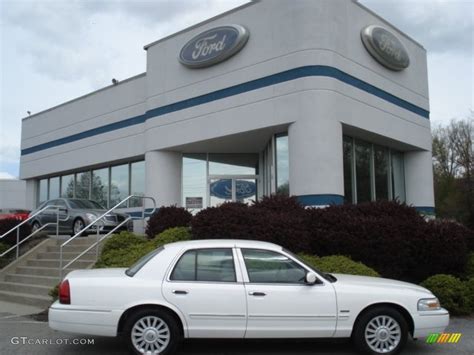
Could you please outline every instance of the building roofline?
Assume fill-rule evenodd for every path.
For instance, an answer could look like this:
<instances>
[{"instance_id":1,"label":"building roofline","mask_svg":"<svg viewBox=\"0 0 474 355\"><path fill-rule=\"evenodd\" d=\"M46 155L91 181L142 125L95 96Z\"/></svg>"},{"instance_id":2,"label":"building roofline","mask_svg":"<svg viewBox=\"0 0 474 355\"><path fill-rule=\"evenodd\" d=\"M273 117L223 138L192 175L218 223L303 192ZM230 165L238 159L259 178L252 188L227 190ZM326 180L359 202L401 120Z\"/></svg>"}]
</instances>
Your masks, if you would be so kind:
<instances>
[{"instance_id":1,"label":"building roofline","mask_svg":"<svg viewBox=\"0 0 474 355\"><path fill-rule=\"evenodd\" d=\"M144 46L144 50L149 50L147 49L157 44L181 34L192 30L203 25L230 14L240 10L247 7L254 5L262 1L260 0L251 0L251 1L222 13L193 25L184 29L169 35L153 42Z\"/></svg>"},{"instance_id":2,"label":"building roofline","mask_svg":"<svg viewBox=\"0 0 474 355\"><path fill-rule=\"evenodd\" d=\"M394 29L400 34L413 43L418 46L425 51L426 51L425 47L417 41L398 28L388 21L366 6L360 3L359 0L352 0L353 4L354 3L372 15L376 17L387 25Z\"/></svg>"},{"instance_id":3,"label":"building roofline","mask_svg":"<svg viewBox=\"0 0 474 355\"><path fill-rule=\"evenodd\" d=\"M120 81L119 80L117 84L112 84L98 89L81 96L75 98L49 108L33 114L22 118L22 121L32 118L53 110L71 103L80 100L97 93L128 82L137 79L141 77L145 77L146 76L146 72L143 73L139 74Z\"/></svg>"}]
</instances>

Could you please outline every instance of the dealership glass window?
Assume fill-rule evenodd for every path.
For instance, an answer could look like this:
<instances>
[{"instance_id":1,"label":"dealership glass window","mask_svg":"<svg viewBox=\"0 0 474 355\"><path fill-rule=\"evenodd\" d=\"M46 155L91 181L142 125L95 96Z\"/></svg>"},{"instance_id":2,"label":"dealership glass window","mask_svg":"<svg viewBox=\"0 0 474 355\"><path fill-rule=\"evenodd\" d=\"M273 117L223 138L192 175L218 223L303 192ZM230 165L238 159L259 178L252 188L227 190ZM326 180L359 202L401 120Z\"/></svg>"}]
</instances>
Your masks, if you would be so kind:
<instances>
[{"instance_id":1,"label":"dealership glass window","mask_svg":"<svg viewBox=\"0 0 474 355\"><path fill-rule=\"evenodd\" d=\"M48 179L41 179L39 182L38 201L38 205L48 200Z\"/></svg>"},{"instance_id":2,"label":"dealership glass window","mask_svg":"<svg viewBox=\"0 0 474 355\"><path fill-rule=\"evenodd\" d=\"M346 202L353 203L353 185L352 176L354 172L353 165L353 139L349 137L344 137L343 144L343 153L344 175L344 196Z\"/></svg>"},{"instance_id":3,"label":"dealership glass window","mask_svg":"<svg viewBox=\"0 0 474 355\"><path fill-rule=\"evenodd\" d=\"M145 164L143 160L139 162L131 163L131 169L130 167L131 174L130 181L131 195L144 196L145 188ZM143 200L136 198L130 200L129 207L141 207L143 204Z\"/></svg>"},{"instance_id":4,"label":"dealership glass window","mask_svg":"<svg viewBox=\"0 0 474 355\"><path fill-rule=\"evenodd\" d=\"M60 195L60 178L58 177L54 177L49 179L49 199L54 199L59 197Z\"/></svg>"},{"instance_id":5,"label":"dealership glass window","mask_svg":"<svg viewBox=\"0 0 474 355\"><path fill-rule=\"evenodd\" d=\"M89 171L85 172L77 173L75 179L75 198L82 199L89 199L90 197L90 172Z\"/></svg>"},{"instance_id":6,"label":"dealership glass window","mask_svg":"<svg viewBox=\"0 0 474 355\"><path fill-rule=\"evenodd\" d=\"M104 207L108 207L108 202L109 180L109 168L105 168L92 171L91 195L91 199L97 202Z\"/></svg>"},{"instance_id":7,"label":"dealership glass window","mask_svg":"<svg viewBox=\"0 0 474 355\"><path fill-rule=\"evenodd\" d=\"M388 169L389 171L388 162L389 159L388 154L388 149L378 146L374 146L374 164L375 186L375 194L377 201L382 199L389 200L389 180Z\"/></svg>"},{"instance_id":8,"label":"dealership glass window","mask_svg":"<svg viewBox=\"0 0 474 355\"><path fill-rule=\"evenodd\" d=\"M66 176L61 176L61 197L66 198L73 198L74 196L74 175L64 175Z\"/></svg>"},{"instance_id":9,"label":"dealership glass window","mask_svg":"<svg viewBox=\"0 0 474 355\"><path fill-rule=\"evenodd\" d=\"M128 164L124 164L126 165L115 166L111 168L111 175L110 198L110 207L114 206L122 200L129 196L129 168ZM126 207L125 205L122 207Z\"/></svg>"},{"instance_id":10,"label":"dealership glass window","mask_svg":"<svg viewBox=\"0 0 474 355\"><path fill-rule=\"evenodd\" d=\"M371 145L367 143L359 141L355 141L355 157L356 165L355 163L356 173L355 175L357 184L356 183L357 199L358 203L369 201L371 201Z\"/></svg>"},{"instance_id":11,"label":"dealership glass window","mask_svg":"<svg viewBox=\"0 0 474 355\"><path fill-rule=\"evenodd\" d=\"M404 157L403 152L398 152L385 147L380 146L357 140L351 137L344 136L343 144L344 178L345 201L355 203L385 199L397 199L403 203L405 200Z\"/></svg>"},{"instance_id":12,"label":"dealership glass window","mask_svg":"<svg viewBox=\"0 0 474 355\"><path fill-rule=\"evenodd\" d=\"M404 167L404 160L403 153L397 152L392 152L391 157L392 182L392 193L393 199L397 199L401 202L406 202L405 190Z\"/></svg>"},{"instance_id":13,"label":"dealership glass window","mask_svg":"<svg viewBox=\"0 0 474 355\"><path fill-rule=\"evenodd\" d=\"M182 178L183 182L182 186L183 190L183 206L187 207L189 206L197 208L199 206L199 202L202 202L203 207L207 207L205 206L207 199L207 181L206 183L207 175L207 154L184 154L183 159Z\"/></svg>"},{"instance_id":14,"label":"dealership glass window","mask_svg":"<svg viewBox=\"0 0 474 355\"><path fill-rule=\"evenodd\" d=\"M289 160L288 139L288 135L276 135L276 174L277 190L277 194L280 194L288 196L289 194Z\"/></svg>"}]
</instances>

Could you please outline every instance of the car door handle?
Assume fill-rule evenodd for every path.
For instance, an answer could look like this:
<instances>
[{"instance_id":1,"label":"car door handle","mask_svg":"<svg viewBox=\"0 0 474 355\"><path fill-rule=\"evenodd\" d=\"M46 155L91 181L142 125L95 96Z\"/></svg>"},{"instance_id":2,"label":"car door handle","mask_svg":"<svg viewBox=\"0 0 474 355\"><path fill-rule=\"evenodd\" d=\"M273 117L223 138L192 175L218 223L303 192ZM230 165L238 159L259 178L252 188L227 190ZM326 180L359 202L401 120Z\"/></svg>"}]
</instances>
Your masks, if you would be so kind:
<instances>
[{"instance_id":1,"label":"car door handle","mask_svg":"<svg viewBox=\"0 0 474 355\"><path fill-rule=\"evenodd\" d=\"M266 296L266 293L262 292L249 292L249 295L258 297L262 297Z\"/></svg>"},{"instance_id":2,"label":"car door handle","mask_svg":"<svg viewBox=\"0 0 474 355\"><path fill-rule=\"evenodd\" d=\"M188 292L183 290L173 290L172 293L178 295L184 295L188 294Z\"/></svg>"}]
</instances>

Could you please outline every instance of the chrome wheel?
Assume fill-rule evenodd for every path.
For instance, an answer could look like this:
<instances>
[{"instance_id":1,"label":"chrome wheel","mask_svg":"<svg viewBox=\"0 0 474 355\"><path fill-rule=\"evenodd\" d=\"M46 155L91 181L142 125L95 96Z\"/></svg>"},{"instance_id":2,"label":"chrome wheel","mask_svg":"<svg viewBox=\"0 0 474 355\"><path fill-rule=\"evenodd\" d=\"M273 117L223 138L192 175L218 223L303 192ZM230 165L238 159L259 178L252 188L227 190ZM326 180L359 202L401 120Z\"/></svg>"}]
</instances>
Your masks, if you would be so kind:
<instances>
[{"instance_id":1,"label":"chrome wheel","mask_svg":"<svg viewBox=\"0 0 474 355\"><path fill-rule=\"evenodd\" d=\"M74 229L74 234L76 234L81 231L84 227L85 226L83 221L79 219L74 222L74 226L73 231Z\"/></svg>"},{"instance_id":2,"label":"chrome wheel","mask_svg":"<svg viewBox=\"0 0 474 355\"><path fill-rule=\"evenodd\" d=\"M144 354L159 354L165 350L169 343L171 338L170 330L167 324L160 318L156 316L147 316L138 320L133 326L131 332L131 336L132 344L139 353Z\"/></svg>"},{"instance_id":3,"label":"chrome wheel","mask_svg":"<svg viewBox=\"0 0 474 355\"><path fill-rule=\"evenodd\" d=\"M400 342L401 338L401 328L398 322L392 317L385 315L379 315L370 320L365 329L365 340L372 351L379 353L388 353L394 350Z\"/></svg>"},{"instance_id":4,"label":"chrome wheel","mask_svg":"<svg viewBox=\"0 0 474 355\"><path fill-rule=\"evenodd\" d=\"M36 232L40 227L38 222L34 222L32 226L32 232Z\"/></svg>"}]
</instances>

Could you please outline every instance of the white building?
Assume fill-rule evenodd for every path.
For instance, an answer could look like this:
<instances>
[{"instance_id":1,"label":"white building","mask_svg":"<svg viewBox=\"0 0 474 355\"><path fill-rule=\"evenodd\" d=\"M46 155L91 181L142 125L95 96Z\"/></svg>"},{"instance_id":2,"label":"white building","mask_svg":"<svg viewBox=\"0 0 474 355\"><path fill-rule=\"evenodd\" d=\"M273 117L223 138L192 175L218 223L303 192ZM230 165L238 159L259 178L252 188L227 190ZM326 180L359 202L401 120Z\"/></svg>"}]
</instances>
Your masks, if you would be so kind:
<instances>
[{"instance_id":1,"label":"white building","mask_svg":"<svg viewBox=\"0 0 474 355\"><path fill-rule=\"evenodd\" d=\"M26 193L26 185L25 181L14 179L0 179L0 209L26 209L25 191Z\"/></svg>"},{"instance_id":2,"label":"white building","mask_svg":"<svg viewBox=\"0 0 474 355\"><path fill-rule=\"evenodd\" d=\"M262 0L247 4L145 46L147 53L147 72L23 119L22 126L21 178L27 181L28 207L34 207L41 201L62 195L91 198L110 206L132 193L155 197L160 205L178 204L197 207L218 204L225 200L250 200L279 191L296 196L306 205L312 206L397 198L430 214L434 206L426 51L421 45L357 2L349 0L316 0L278 1Z\"/></svg>"}]
</instances>

